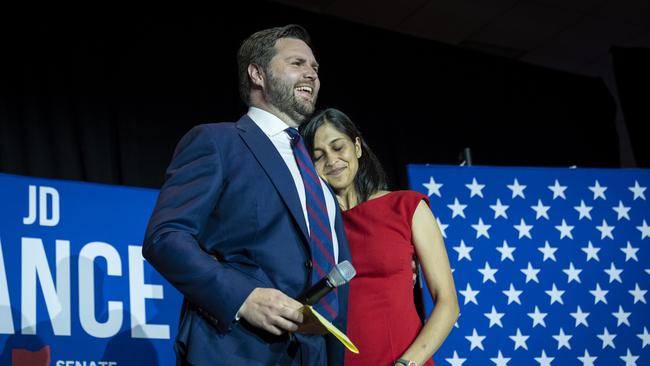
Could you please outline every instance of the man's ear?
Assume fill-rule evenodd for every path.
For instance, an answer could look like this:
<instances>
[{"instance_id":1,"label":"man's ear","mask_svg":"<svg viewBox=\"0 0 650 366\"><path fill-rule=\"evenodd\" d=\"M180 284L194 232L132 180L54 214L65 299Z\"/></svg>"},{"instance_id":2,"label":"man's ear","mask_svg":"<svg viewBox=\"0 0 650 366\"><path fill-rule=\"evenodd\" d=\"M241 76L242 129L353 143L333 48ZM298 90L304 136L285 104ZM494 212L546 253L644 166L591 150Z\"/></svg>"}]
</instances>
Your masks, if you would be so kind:
<instances>
[{"instance_id":1,"label":"man's ear","mask_svg":"<svg viewBox=\"0 0 650 366\"><path fill-rule=\"evenodd\" d=\"M252 84L260 88L263 88L264 86L265 79L265 75L264 71L261 66L260 66L256 64L249 64L248 67L248 74Z\"/></svg>"}]
</instances>

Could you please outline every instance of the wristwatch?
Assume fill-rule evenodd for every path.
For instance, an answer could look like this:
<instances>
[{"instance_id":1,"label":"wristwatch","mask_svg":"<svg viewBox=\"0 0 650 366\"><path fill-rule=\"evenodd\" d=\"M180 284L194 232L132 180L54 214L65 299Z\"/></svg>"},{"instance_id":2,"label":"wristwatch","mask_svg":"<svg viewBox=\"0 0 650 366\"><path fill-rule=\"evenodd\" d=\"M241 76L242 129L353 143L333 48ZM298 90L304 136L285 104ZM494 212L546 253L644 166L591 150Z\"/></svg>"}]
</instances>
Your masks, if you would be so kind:
<instances>
[{"instance_id":1,"label":"wristwatch","mask_svg":"<svg viewBox=\"0 0 650 366\"><path fill-rule=\"evenodd\" d=\"M417 363L414 361L409 360L402 358L398 359L394 362L395 365L412 366L417 366Z\"/></svg>"}]
</instances>

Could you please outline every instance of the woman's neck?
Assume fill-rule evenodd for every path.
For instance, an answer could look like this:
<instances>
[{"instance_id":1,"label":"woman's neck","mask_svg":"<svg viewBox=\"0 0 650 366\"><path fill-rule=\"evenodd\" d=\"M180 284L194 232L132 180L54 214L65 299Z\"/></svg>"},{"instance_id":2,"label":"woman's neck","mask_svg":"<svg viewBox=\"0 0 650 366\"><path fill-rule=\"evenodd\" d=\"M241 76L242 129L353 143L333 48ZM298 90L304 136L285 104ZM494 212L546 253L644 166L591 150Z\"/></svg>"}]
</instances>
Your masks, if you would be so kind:
<instances>
[{"instance_id":1,"label":"woman's neck","mask_svg":"<svg viewBox=\"0 0 650 366\"><path fill-rule=\"evenodd\" d=\"M345 211L358 205L359 201L359 196L354 187L350 187L350 188L336 192L336 197L340 206L343 211Z\"/></svg>"}]
</instances>

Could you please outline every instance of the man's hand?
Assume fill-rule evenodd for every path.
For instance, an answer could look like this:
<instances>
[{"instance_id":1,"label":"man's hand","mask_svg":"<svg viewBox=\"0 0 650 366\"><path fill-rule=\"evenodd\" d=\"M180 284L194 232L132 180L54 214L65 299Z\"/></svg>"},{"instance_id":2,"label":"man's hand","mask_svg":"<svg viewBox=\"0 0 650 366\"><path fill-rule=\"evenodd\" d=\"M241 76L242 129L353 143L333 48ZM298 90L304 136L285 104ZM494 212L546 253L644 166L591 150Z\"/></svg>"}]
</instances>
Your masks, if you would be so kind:
<instances>
[{"instance_id":1,"label":"man's hand","mask_svg":"<svg viewBox=\"0 0 650 366\"><path fill-rule=\"evenodd\" d=\"M280 335L286 332L295 332L303 321L303 315L300 311L302 304L286 295L278 290L270 288L255 288L246 299L239 312L240 316L253 326L263 329L275 335Z\"/></svg>"}]
</instances>

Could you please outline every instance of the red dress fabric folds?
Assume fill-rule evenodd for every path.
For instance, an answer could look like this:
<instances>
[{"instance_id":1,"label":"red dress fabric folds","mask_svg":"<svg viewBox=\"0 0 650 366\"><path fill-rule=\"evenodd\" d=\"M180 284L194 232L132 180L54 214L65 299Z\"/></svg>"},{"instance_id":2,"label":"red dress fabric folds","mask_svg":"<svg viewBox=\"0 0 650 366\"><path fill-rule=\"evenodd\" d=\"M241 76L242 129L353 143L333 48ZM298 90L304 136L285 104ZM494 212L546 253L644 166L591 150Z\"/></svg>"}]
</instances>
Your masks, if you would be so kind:
<instances>
[{"instance_id":1,"label":"red dress fabric folds","mask_svg":"<svg viewBox=\"0 0 650 366\"><path fill-rule=\"evenodd\" d=\"M413 215L418 204L423 200L428 203L428 197L415 191L395 191L363 203L343 212L344 225L357 275L350 283L350 292L347 335L359 349L360 353L356 354L346 351L345 366L392 366L394 361L402 355L416 337L422 325L414 303L411 261L415 251L412 241L411 228ZM429 360L425 365L433 365L433 361Z\"/></svg>"}]
</instances>

